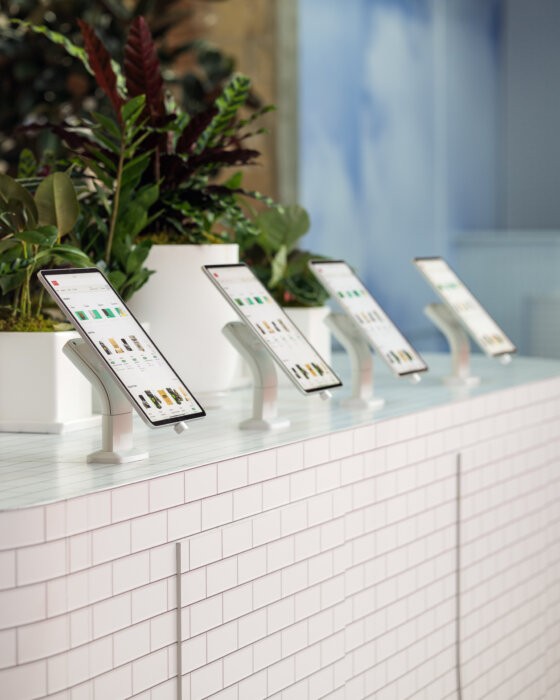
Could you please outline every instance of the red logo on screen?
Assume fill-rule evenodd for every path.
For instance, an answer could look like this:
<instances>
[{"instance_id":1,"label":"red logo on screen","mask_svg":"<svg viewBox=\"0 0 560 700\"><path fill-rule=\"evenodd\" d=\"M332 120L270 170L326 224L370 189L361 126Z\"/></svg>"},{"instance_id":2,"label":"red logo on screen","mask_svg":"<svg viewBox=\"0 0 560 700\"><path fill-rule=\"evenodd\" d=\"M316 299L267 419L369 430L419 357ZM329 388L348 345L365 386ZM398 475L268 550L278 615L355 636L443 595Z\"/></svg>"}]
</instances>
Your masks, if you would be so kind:
<instances>
[{"instance_id":1,"label":"red logo on screen","mask_svg":"<svg viewBox=\"0 0 560 700\"><path fill-rule=\"evenodd\" d=\"M53 286L57 286L59 285L58 281L54 280L53 279L52 284Z\"/></svg>"}]
</instances>

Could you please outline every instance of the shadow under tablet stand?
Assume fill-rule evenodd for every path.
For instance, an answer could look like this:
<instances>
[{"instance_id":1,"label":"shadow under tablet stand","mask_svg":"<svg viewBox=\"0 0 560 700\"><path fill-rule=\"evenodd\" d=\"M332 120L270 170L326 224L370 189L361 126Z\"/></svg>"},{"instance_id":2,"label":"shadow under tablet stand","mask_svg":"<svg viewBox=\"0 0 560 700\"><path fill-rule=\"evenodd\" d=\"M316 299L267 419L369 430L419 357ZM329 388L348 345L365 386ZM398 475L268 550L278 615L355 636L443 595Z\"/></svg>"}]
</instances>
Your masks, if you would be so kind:
<instances>
[{"instance_id":1,"label":"shadow under tablet stand","mask_svg":"<svg viewBox=\"0 0 560 700\"><path fill-rule=\"evenodd\" d=\"M351 368L351 396L340 402L343 406L356 409L375 408L382 408L386 402L381 398L374 398L373 381L374 376L373 357L371 348L360 332L349 317L341 313L332 313L324 320L333 334L349 355Z\"/></svg>"}]
</instances>

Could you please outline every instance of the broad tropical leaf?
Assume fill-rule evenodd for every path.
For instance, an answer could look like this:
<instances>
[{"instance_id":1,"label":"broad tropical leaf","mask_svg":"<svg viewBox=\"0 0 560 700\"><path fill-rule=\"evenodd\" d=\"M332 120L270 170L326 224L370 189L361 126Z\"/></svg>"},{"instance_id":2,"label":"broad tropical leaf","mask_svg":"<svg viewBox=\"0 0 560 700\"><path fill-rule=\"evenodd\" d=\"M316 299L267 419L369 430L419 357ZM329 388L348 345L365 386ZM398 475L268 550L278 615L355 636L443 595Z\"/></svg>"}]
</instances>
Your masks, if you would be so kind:
<instances>
[{"instance_id":1,"label":"broad tropical leaf","mask_svg":"<svg viewBox=\"0 0 560 700\"><path fill-rule=\"evenodd\" d=\"M14 239L18 240L25 243L47 247L53 246L57 238L57 229L53 226L42 226L36 229L18 232L14 235Z\"/></svg>"},{"instance_id":2,"label":"broad tropical leaf","mask_svg":"<svg viewBox=\"0 0 560 700\"><path fill-rule=\"evenodd\" d=\"M44 252L44 258L53 258L80 267L87 267L92 266L92 262L88 256L82 251L76 247L64 244L59 244ZM39 260L43 253L40 253L37 257Z\"/></svg>"},{"instance_id":3,"label":"broad tropical leaf","mask_svg":"<svg viewBox=\"0 0 560 700\"><path fill-rule=\"evenodd\" d=\"M285 274L287 266L287 247L282 245L274 257L271 264L271 276L269 282L269 287L272 289L281 281Z\"/></svg>"},{"instance_id":4,"label":"broad tropical leaf","mask_svg":"<svg viewBox=\"0 0 560 700\"><path fill-rule=\"evenodd\" d=\"M310 224L309 215L305 209L297 205L292 205L285 207L278 207L264 211L256 218L256 223L261 232L259 241L263 247L270 252L278 250L284 245L289 253L295 248L300 238L309 230Z\"/></svg>"},{"instance_id":5,"label":"broad tropical leaf","mask_svg":"<svg viewBox=\"0 0 560 700\"><path fill-rule=\"evenodd\" d=\"M151 241L143 241L143 242L135 246L129 255L126 264L126 274L131 275L138 273L141 269L150 251L151 245Z\"/></svg>"},{"instance_id":6,"label":"broad tropical leaf","mask_svg":"<svg viewBox=\"0 0 560 700\"><path fill-rule=\"evenodd\" d=\"M25 271L21 270L12 274L0 274L0 288L4 295L13 290L21 286L25 279L26 275Z\"/></svg>"},{"instance_id":7,"label":"broad tropical leaf","mask_svg":"<svg viewBox=\"0 0 560 700\"><path fill-rule=\"evenodd\" d=\"M34 227L37 225L38 215L37 208L34 200L30 193L15 180L9 176L4 174L0 174L0 203L2 203L2 209L9 212L12 211L17 215L18 227Z\"/></svg>"},{"instance_id":8,"label":"broad tropical leaf","mask_svg":"<svg viewBox=\"0 0 560 700\"><path fill-rule=\"evenodd\" d=\"M41 183L36 191L35 198L39 215L39 224L55 226L58 230L59 236L63 236L71 230L77 221L79 213L79 206L77 196L70 177L65 173L57 172L46 177Z\"/></svg>"}]
</instances>

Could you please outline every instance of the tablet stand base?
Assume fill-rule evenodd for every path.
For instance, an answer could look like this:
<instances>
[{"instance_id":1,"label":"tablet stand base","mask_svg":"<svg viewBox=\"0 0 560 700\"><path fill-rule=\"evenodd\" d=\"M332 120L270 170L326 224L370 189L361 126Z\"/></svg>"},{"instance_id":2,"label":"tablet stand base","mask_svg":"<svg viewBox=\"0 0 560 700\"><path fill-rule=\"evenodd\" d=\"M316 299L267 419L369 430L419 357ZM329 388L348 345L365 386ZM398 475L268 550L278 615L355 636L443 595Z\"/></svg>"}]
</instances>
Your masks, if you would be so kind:
<instances>
[{"instance_id":1,"label":"tablet stand base","mask_svg":"<svg viewBox=\"0 0 560 700\"><path fill-rule=\"evenodd\" d=\"M451 386L474 386L480 384L480 378L470 375L470 345L468 337L465 331L450 309L442 303L431 303L424 308L424 313L444 335L449 345L452 365L452 374L443 379L444 384Z\"/></svg>"},{"instance_id":2,"label":"tablet stand base","mask_svg":"<svg viewBox=\"0 0 560 700\"><path fill-rule=\"evenodd\" d=\"M100 399L102 418L102 448L86 456L89 463L120 464L147 459L148 453L135 450L133 444L133 418L131 405L122 392L109 372L97 357L95 352L81 339L75 339L67 342L63 348L64 353L80 371L92 384Z\"/></svg>"},{"instance_id":3,"label":"tablet stand base","mask_svg":"<svg viewBox=\"0 0 560 700\"><path fill-rule=\"evenodd\" d=\"M345 314L337 313L332 313L324 320L333 334L349 355L351 367L351 396L340 402L342 406L354 409L378 409L385 405L384 399L373 397L373 381L374 373L372 352L368 344L363 338L352 322Z\"/></svg>"},{"instance_id":4,"label":"tablet stand base","mask_svg":"<svg viewBox=\"0 0 560 700\"><path fill-rule=\"evenodd\" d=\"M240 429L267 430L284 428L290 426L290 419L278 417L277 395L278 385L275 363L265 347L245 324L241 322L230 322L221 330L246 361L253 379L253 413L251 418L242 421L239 425Z\"/></svg>"}]
</instances>

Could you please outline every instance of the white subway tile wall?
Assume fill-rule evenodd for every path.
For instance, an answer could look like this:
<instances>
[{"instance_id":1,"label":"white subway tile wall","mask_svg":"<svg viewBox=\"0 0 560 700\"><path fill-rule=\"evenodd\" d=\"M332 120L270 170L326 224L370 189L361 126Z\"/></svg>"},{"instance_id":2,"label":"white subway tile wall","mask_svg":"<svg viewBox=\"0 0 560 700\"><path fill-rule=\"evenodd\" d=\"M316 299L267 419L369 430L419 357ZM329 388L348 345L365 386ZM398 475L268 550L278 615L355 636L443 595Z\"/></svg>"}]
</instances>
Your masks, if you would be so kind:
<instances>
[{"instance_id":1,"label":"white subway tile wall","mask_svg":"<svg viewBox=\"0 0 560 700\"><path fill-rule=\"evenodd\" d=\"M560 696L560 379L551 379L323 436L45 506L0 513L0 698L7 700L60 698L172 700L181 688L183 700L332 699L443 700L457 697L457 601L460 614L460 666L464 700L557 700ZM181 677L177 680L177 637L180 633ZM456 578L458 536L460 541L460 582ZM181 543L179 576L175 549Z\"/></svg>"}]
</instances>

